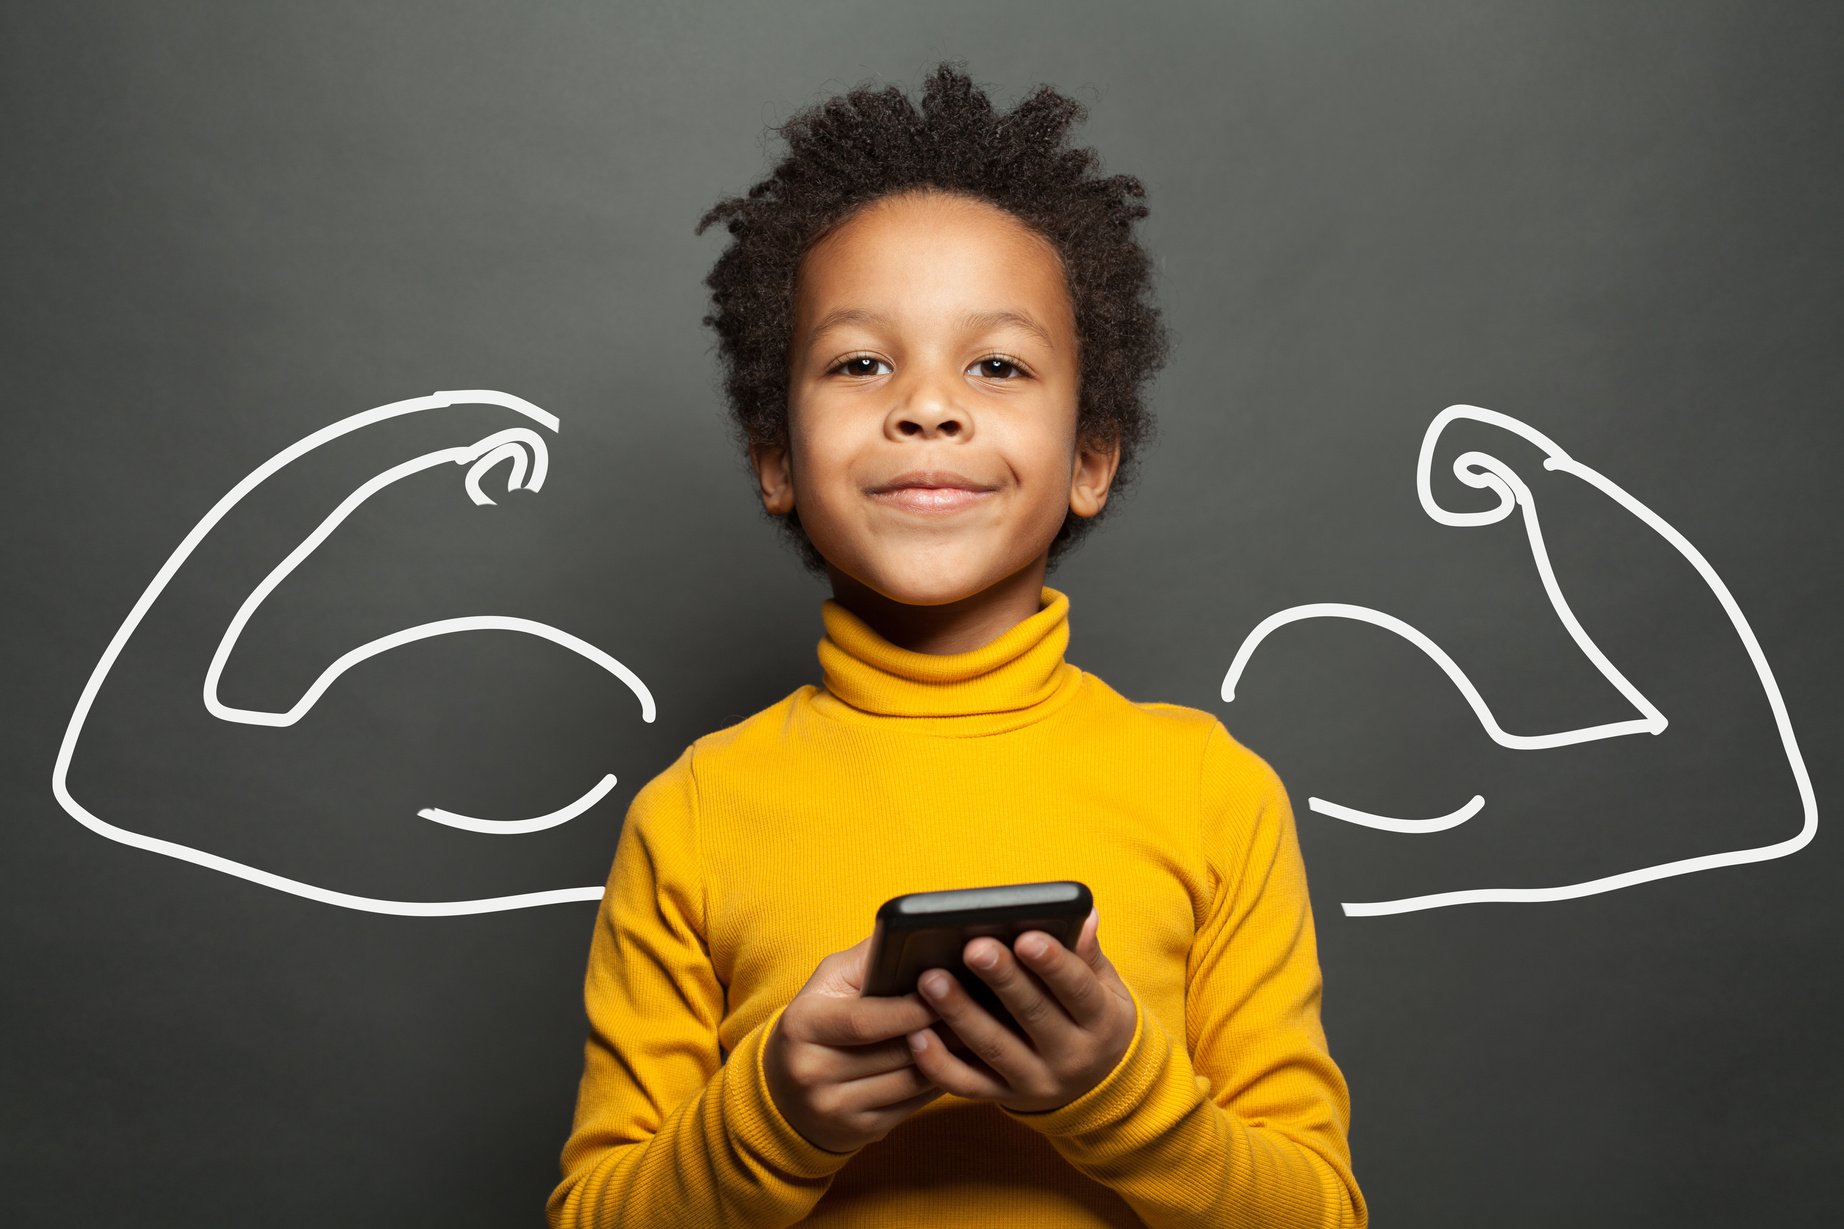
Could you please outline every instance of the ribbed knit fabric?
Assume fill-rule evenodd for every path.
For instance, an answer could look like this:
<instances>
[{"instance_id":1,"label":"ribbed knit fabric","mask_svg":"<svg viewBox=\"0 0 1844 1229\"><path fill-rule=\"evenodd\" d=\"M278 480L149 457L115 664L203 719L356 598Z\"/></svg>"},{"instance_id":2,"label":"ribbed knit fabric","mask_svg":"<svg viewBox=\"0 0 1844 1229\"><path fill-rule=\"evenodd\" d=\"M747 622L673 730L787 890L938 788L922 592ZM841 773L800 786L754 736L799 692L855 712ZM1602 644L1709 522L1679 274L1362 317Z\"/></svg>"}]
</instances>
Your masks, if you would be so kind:
<instances>
[{"instance_id":1,"label":"ribbed knit fabric","mask_svg":"<svg viewBox=\"0 0 1844 1229\"><path fill-rule=\"evenodd\" d=\"M1270 766L1203 710L1127 699L1067 660L1069 599L1045 586L1039 611L981 648L950 655L919 654L889 643L835 600L822 603L821 677L746 720L698 739L632 799L593 932L584 997L590 1027L576 1113L548 1213L551 1226L804 1226L875 1229L944 1226L1365 1227L1368 1214L1349 1162L1349 1092L1320 1025L1321 977L1307 884L1287 792ZM762 1071L762 1042L822 959L867 937L878 905L901 893L1064 878L1088 883L1099 911L1099 942L1136 999L1137 1027L1124 1057L1098 1085L1062 1108L1031 1114L946 1094L857 1152L833 1153L806 1141L775 1108Z\"/></svg>"}]
</instances>

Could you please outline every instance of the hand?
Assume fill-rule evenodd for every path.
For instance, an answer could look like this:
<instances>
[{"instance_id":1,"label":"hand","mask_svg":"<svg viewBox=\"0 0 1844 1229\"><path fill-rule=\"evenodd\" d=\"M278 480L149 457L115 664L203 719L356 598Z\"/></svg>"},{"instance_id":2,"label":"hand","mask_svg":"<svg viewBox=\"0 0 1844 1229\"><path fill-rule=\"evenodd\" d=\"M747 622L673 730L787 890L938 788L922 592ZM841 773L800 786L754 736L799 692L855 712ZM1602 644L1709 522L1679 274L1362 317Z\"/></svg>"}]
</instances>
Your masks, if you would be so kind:
<instances>
[{"instance_id":1,"label":"hand","mask_svg":"<svg viewBox=\"0 0 1844 1229\"><path fill-rule=\"evenodd\" d=\"M1091 910L1073 952L1042 931L1028 931L1017 937L1015 951L990 936L970 940L962 952L967 966L990 985L1027 1035L1023 1038L980 1006L946 970L927 970L918 982L926 996L938 978L945 992L930 998L944 1020L984 1066L979 1069L954 1056L931 1027L910 1033L916 1068L937 1086L962 1098L992 1101L1014 1111L1033 1112L1061 1108L1097 1085L1122 1059L1138 1025L1134 999L1097 942L1098 911ZM993 961L987 969L979 965L986 956Z\"/></svg>"},{"instance_id":2,"label":"hand","mask_svg":"<svg viewBox=\"0 0 1844 1229\"><path fill-rule=\"evenodd\" d=\"M899 997L861 996L871 936L850 948L827 955L785 1010L763 1046L764 1071L774 1104L801 1136L822 1149L845 1154L882 1138L907 1117L943 1094L916 1066L902 1035L927 1026L939 1016L914 993Z\"/></svg>"}]
</instances>

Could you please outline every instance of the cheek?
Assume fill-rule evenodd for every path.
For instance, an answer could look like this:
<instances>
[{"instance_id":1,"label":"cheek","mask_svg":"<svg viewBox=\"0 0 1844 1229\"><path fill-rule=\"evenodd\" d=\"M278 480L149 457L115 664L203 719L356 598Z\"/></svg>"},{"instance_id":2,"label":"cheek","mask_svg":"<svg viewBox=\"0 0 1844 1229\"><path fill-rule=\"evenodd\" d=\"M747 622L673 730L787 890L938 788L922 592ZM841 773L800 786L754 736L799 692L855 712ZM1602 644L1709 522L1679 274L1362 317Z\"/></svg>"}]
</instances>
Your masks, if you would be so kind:
<instances>
[{"instance_id":1,"label":"cheek","mask_svg":"<svg viewBox=\"0 0 1844 1229\"><path fill-rule=\"evenodd\" d=\"M1059 488L1063 497L1067 497L1069 485L1079 459L1074 424L1070 423L1057 430L1048 431L1038 440L1036 455L1042 458L1041 470L1046 481Z\"/></svg>"},{"instance_id":2,"label":"cheek","mask_svg":"<svg viewBox=\"0 0 1844 1229\"><path fill-rule=\"evenodd\" d=\"M1031 522L1039 528L1054 531L1069 511L1071 475L1069 465L1060 454L1046 454L1044 461L1028 479L1033 489L1029 501Z\"/></svg>"},{"instance_id":3,"label":"cheek","mask_svg":"<svg viewBox=\"0 0 1844 1229\"><path fill-rule=\"evenodd\" d=\"M836 502L850 482L849 453L841 446L843 442L835 436L798 435L794 437L791 452L791 467L797 496L812 504Z\"/></svg>"}]
</instances>

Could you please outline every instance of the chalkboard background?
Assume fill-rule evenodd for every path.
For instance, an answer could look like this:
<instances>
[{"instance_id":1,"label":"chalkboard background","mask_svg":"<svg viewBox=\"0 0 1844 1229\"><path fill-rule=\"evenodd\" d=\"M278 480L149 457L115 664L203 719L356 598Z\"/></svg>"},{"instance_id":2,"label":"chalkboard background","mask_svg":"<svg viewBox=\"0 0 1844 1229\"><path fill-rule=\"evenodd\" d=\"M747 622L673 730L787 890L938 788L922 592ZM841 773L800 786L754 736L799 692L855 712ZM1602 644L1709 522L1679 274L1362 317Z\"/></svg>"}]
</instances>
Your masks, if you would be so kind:
<instances>
[{"instance_id":1,"label":"chalkboard background","mask_svg":"<svg viewBox=\"0 0 1844 1229\"><path fill-rule=\"evenodd\" d=\"M1349 916L1339 906L1469 888L1556 886L1799 836L1807 813L1766 689L1711 587L1656 532L1501 428L1462 422L1438 451L1432 488L1449 509L1491 508L1450 469L1461 449L1490 451L1530 486L1561 591L1595 645L1670 722L1664 731L1535 750L1498 745L1434 659L1399 634L1347 618L1289 623L1262 642L1227 702L1219 690L1236 650L1267 615L1315 601L1385 610L1441 646L1512 734L1577 729L1636 717L1551 610L1520 522L1444 527L1416 499L1421 436L1449 404L1505 413L1620 485L1701 551L1758 638L1823 811L1838 742L1840 201L1844 10L1828 4L522 5L388 3L12 5L3 18L7 620L0 1192L10 1225L537 1225L576 1094L589 902L431 918L347 909L99 836L53 792L59 753L97 664L165 563L228 491L299 440L364 410L448 390L500 390L556 415L542 490L508 490L502 465L477 506L452 464L394 483L354 512L257 608L225 663L218 699L235 708L286 713L344 652L400 630L464 615L526 619L592 644L644 680L657 720L617 677L556 642L502 628L422 638L359 663L286 726L220 720L201 701L211 657L246 597L349 495L386 468L532 420L478 401L390 418L304 453L232 506L158 593L96 693L69 760L68 796L103 823L357 897L440 902L601 885L629 797L688 742L818 679L819 590L763 522L727 433L701 280L726 236L691 232L705 207L755 181L781 149L766 125L864 79L915 88L939 58L961 57L1003 108L1046 81L1091 107L1076 139L1149 187L1148 243L1177 349L1153 396L1161 433L1112 522L1049 579L1072 596L1071 658L1131 697L1207 708L1278 769L1294 801L1319 923L1327 1034L1354 1093L1354 1166L1380 1226L1812 1224L1834 1211L1843 1135L1837 839L1824 826L1802 851L1571 899ZM482 835L418 818L424 807L513 819L564 808L608 772L616 787L574 821L525 835ZM1397 818L1445 815L1479 794L1480 814L1440 833L1383 832L1313 810L1311 798Z\"/></svg>"}]
</instances>

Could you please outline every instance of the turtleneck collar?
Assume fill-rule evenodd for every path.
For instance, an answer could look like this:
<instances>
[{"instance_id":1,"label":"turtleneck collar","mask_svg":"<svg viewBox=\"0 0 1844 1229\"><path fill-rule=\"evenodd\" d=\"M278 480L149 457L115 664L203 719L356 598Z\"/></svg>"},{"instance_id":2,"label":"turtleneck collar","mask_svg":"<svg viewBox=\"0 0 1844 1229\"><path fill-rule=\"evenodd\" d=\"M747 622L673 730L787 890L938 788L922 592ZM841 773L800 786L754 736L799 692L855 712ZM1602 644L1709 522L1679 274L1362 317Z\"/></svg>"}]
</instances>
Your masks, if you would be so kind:
<instances>
[{"instance_id":1,"label":"turtleneck collar","mask_svg":"<svg viewBox=\"0 0 1844 1229\"><path fill-rule=\"evenodd\" d=\"M825 688L814 696L815 706L835 716L919 718L932 733L987 734L1028 724L1047 715L1072 698L1083 672L1063 658L1069 637L1069 597L1046 586L1041 589L1039 610L983 646L956 654L932 654L909 650L891 643L835 599L825 599L820 610L825 632L817 647Z\"/></svg>"}]
</instances>

